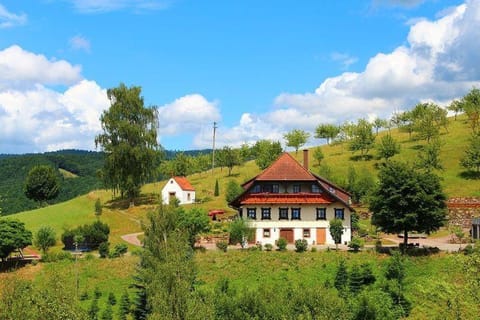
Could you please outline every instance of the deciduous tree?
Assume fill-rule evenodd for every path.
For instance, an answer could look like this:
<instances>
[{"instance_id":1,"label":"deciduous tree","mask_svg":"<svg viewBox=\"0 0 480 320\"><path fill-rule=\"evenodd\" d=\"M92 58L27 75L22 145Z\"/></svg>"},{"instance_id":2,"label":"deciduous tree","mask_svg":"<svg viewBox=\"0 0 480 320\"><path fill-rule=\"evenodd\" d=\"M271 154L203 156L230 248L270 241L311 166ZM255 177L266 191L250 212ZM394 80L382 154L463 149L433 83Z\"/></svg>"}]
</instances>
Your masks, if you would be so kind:
<instances>
[{"instance_id":1,"label":"deciduous tree","mask_svg":"<svg viewBox=\"0 0 480 320\"><path fill-rule=\"evenodd\" d=\"M36 233L34 239L34 245L39 248L40 248L43 254L47 253L48 249L56 244L56 234L53 228L49 226L42 226Z\"/></svg>"},{"instance_id":2,"label":"deciduous tree","mask_svg":"<svg viewBox=\"0 0 480 320\"><path fill-rule=\"evenodd\" d=\"M133 199L139 195L141 186L153 176L159 155L159 145L157 140L158 116L156 107L145 107L140 87L133 86L129 88L121 83L118 87L107 90L107 95L111 103L110 109L104 111L100 119L103 132L95 137L95 145L101 147L105 153L105 162L103 170L103 175L106 186L114 190L119 190L122 197L128 197L133 205Z\"/></svg>"},{"instance_id":3,"label":"deciduous tree","mask_svg":"<svg viewBox=\"0 0 480 320\"><path fill-rule=\"evenodd\" d=\"M24 223L17 220L9 219L0 219L0 260L4 260L14 251L18 249L22 249L32 244L32 234L29 230L25 229Z\"/></svg>"},{"instance_id":4,"label":"deciduous tree","mask_svg":"<svg viewBox=\"0 0 480 320\"><path fill-rule=\"evenodd\" d=\"M268 140L258 140L252 148L252 152L256 159L255 161L258 167L262 170L266 169L269 165L273 163L283 151L280 142L275 142Z\"/></svg>"},{"instance_id":5,"label":"deciduous tree","mask_svg":"<svg viewBox=\"0 0 480 320\"><path fill-rule=\"evenodd\" d=\"M446 197L442 190L439 178L431 172L419 172L407 164L392 161L384 163L379 172L379 183L370 198L370 209L373 213L372 218L372 223L381 228L384 232L393 233L403 233L404 241L404 248L406 248L408 241L408 232L413 231L429 233L438 229L443 225L446 217Z\"/></svg>"},{"instance_id":6,"label":"deciduous tree","mask_svg":"<svg viewBox=\"0 0 480 320\"><path fill-rule=\"evenodd\" d=\"M295 129L285 134L284 133L284 138L286 141L286 145L289 147L293 147L295 150L296 154L298 153L298 149L304 145L307 141L310 136L310 134L309 133L304 131L304 130Z\"/></svg>"},{"instance_id":7,"label":"deciduous tree","mask_svg":"<svg viewBox=\"0 0 480 320\"><path fill-rule=\"evenodd\" d=\"M317 166L319 166L321 165L321 161L324 159L324 155L322 151L321 147L316 147L315 149L314 147L313 156L314 158L317 162Z\"/></svg>"},{"instance_id":8,"label":"deciduous tree","mask_svg":"<svg viewBox=\"0 0 480 320\"><path fill-rule=\"evenodd\" d=\"M331 124L321 124L316 128L315 133L315 138L321 138L326 139L328 145L340 132L340 128L338 126Z\"/></svg>"},{"instance_id":9,"label":"deciduous tree","mask_svg":"<svg viewBox=\"0 0 480 320\"><path fill-rule=\"evenodd\" d=\"M56 198L60 190L58 180L54 170L52 167L45 165L40 165L32 168L29 172L26 179L25 184L25 194L28 198L38 202L46 201Z\"/></svg>"},{"instance_id":10,"label":"deciduous tree","mask_svg":"<svg viewBox=\"0 0 480 320\"><path fill-rule=\"evenodd\" d=\"M463 109L467 115L473 132L477 132L479 126L480 118L480 89L474 87L469 93L462 98L461 103Z\"/></svg>"},{"instance_id":11,"label":"deciduous tree","mask_svg":"<svg viewBox=\"0 0 480 320\"><path fill-rule=\"evenodd\" d=\"M473 133L470 139L470 144L465 152L464 156L461 160L461 165L465 168L470 170L474 169L478 174L480 171L480 134L478 133Z\"/></svg>"},{"instance_id":12,"label":"deciduous tree","mask_svg":"<svg viewBox=\"0 0 480 320\"><path fill-rule=\"evenodd\" d=\"M383 158L388 161L389 159L400 152L400 145L389 133L381 138L380 143L376 145L379 158L381 159Z\"/></svg>"},{"instance_id":13,"label":"deciduous tree","mask_svg":"<svg viewBox=\"0 0 480 320\"><path fill-rule=\"evenodd\" d=\"M359 119L355 127L353 132L353 136L350 141L349 149L352 151L360 151L361 156L364 157L368 154L369 150L373 148L375 140L375 136L372 131L372 126L369 122L364 119Z\"/></svg>"},{"instance_id":14,"label":"deciduous tree","mask_svg":"<svg viewBox=\"0 0 480 320\"><path fill-rule=\"evenodd\" d=\"M338 250L338 244L341 243L342 236L344 231L343 223L344 222L340 219L335 218L330 221L330 225L329 230L332 237L334 241L336 246L336 250Z\"/></svg>"}]
</instances>

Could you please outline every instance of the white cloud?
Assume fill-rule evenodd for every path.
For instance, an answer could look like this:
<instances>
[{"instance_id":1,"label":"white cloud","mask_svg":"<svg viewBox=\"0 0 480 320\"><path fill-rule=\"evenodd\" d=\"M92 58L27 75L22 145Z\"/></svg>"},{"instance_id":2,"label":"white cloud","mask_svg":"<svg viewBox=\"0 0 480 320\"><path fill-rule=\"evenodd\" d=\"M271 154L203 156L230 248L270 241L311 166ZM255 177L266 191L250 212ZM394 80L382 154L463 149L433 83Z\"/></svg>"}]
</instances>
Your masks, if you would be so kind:
<instances>
[{"instance_id":1,"label":"white cloud","mask_svg":"<svg viewBox=\"0 0 480 320\"><path fill-rule=\"evenodd\" d=\"M198 133L204 125L208 123L209 125L216 121L220 120L220 114L216 102L209 102L206 98L199 94L190 94L177 99L173 102L165 105L158 108L160 124L160 136L167 135L171 136L188 133Z\"/></svg>"},{"instance_id":2,"label":"white cloud","mask_svg":"<svg viewBox=\"0 0 480 320\"><path fill-rule=\"evenodd\" d=\"M81 80L80 67L71 65L65 61L51 61L43 56L28 52L17 46L13 46L0 52L0 109L0 153L18 153L51 151L63 148L94 149L94 137L100 130L99 118L102 111L110 106L105 90L99 87L94 81ZM59 92L47 86L58 84L68 86L64 92Z\"/></svg>"},{"instance_id":3,"label":"white cloud","mask_svg":"<svg viewBox=\"0 0 480 320\"><path fill-rule=\"evenodd\" d=\"M70 47L74 50L82 50L88 53L90 53L91 47L90 41L86 38L80 35L76 35L69 40Z\"/></svg>"},{"instance_id":4,"label":"white cloud","mask_svg":"<svg viewBox=\"0 0 480 320\"><path fill-rule=\"evenodd\" d=\"M0 28L7 28L25 24L27 20L27 16L24 14L16 14L9 12L1 3L0 5Z\"/></svg>"},{"instance_id":5,"label":"white cloud","mask_svg":"<svg viewBox=\"0 0 480 320\"><path fill-rule=\"evenodd\" d=\"M78 11L84 13L101 13L106 12L126 9L130 9L139 12L137 11L159 10L167 8L169 5L170 1L164 0L70 0Z\"/></svg>"},{"instance_id":6,"label":"white cloud","mask_svg":"<svg viewBox=\"0 0 480 320\"><path fill-rule=\"evenodd\" d=\"M358 58L350 55L346 53L333 52L331 55L331 59L336 62L338 62L342 65L342 69L347 70L351 65L356 63L358 60Z\"/></svg>"},{"instance_id":7,"label":"white cloud","mask_svg":"<svg viewBox=\"0 0 480 320\"><path fill-rule=\"evenodd\" d=\"M16 45L10 47L0 51L0 90L10 88L30 88L39 83L46 85L69 85L73 84L81 79L81 67L77 65L72 65L63 59L58 61L51 59L47 59L44 55L36 54L26 51Z\"/></svg>"},{"instance_id":8,"label":"white cloud","mask_svg":"<svg viewBox=\"0 0 480 320\"><path fill-rule=\"evenodd\" d=\"M480 41L480 27L480 1L469 1L434 21L422 20L415 23L411 26L406 45L400 46L389 53L380 53L370 59L364 71L359 73L346 72L338 76L326 79L314 92L301 94L282 93L275 100L275 104L281 109L295 109L307 114L312 118L327 114L332 122L340 123L346 120L353 120L370 115L387 116L396 109L409 109L418 102L428 99L441 103L447 103L453 99L464 95L475 85L480 87Z\"/></svg>"}]
</instances>

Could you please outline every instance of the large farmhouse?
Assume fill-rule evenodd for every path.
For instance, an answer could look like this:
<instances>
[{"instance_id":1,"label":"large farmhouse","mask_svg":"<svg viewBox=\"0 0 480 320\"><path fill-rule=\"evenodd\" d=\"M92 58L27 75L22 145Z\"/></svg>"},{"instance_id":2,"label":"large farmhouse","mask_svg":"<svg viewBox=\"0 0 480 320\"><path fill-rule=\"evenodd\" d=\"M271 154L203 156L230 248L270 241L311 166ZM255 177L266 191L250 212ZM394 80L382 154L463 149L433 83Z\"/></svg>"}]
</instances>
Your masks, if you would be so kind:
<instances>
[{"instance_id":1,"label":"large farmhouse","mask_svg":"<svg viewBox=\"0 0 480 320\"><path fill-rule=\"evenodd\" d=\"M166 184L162 190L162 199L163 203L168 204L170 203L170 199L175 198L179 199L179 204L190 204L195 202L195 190L189 181L184 177L175 176L169 179Z\"/></svg>"},{"instance_id":2,"label":"large farmhouse","mask_svg":"<svg viewBox=\"0 0 480 320\"><path fill-rule=\"evenodd\" d=\"M342 238L342 244L351 241L351 213L354 211L350 205L350 194L342 189L323 178L310 172L308 168L308 150L304 150L304 165L299 164L289 153L284 153L269 167L257 176L243 184L244 192L228 205L238 210L240 216L249 218L255 231L255 242L263 244L269 243L274 244L281 236L291 243L298 239L306 239L309 244L335 244L329 232L329 221L335 218L343 219L344 232Z\"/></svg>"}]
</instances>

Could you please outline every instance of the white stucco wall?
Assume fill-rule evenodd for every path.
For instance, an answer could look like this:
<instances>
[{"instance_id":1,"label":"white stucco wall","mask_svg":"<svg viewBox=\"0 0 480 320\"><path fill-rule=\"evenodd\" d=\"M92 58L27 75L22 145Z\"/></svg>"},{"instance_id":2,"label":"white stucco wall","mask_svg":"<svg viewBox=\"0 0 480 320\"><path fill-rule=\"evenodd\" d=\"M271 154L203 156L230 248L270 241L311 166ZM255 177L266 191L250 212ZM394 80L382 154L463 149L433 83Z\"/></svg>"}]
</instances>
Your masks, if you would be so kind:
<instances>
[{"instance_id":1,"label":"white stucco wall","mask_svg":"<svg viewBox=\"0 0 480 320\"><path fill-rule=\"evenodd\" d=\"M175 193L175 195L179 200L181 205L182 204L187 204L194 203L195 201L195 191L186 191L182 190L178 183L172 178L171 177L167 183L162 190L162 200L164 204L169 204L170 194L171 193Z\"/></svg>"},{"instance_id":2,"label":"white stucco wall","mask_svg":"<svg viewBox=\"0 0 480 320\"><path fill-rule=\"evenodd\" d=\"M264 244L269 243L273 245L280 238L280 229L293 229L294 237L294 241L298 239L304 239L303 233L304 229L310 229L310 237L305 238L309 245L316 244L317 230L321 228L325 229L326 240L326 244L335 244L330 234L329 227L329 221L334 218L334 208L344 208L344 217L343 222L344 228L344 232L342 236L342 244L347 243L351 241L351 214L350 210L337 203L326 206L316 206L294 205L267 206L265 205L257 207L256 216L256 220L250 220L252 227L256 228L255 235L255 241ZM278 215L279 207L289 207L289 219L291 216L290 208L301 207L301 220L278 220ZM326 207L326 220L316 220L316 208ZM271 220L262 220L261 211L262 207L271 207ZM264 229L270 229L270 237L266 238L263 235ZM243 216L247 218L247 208L255 208L252 206L247 206L243 208Z\"/></svg>"}]
</instances>

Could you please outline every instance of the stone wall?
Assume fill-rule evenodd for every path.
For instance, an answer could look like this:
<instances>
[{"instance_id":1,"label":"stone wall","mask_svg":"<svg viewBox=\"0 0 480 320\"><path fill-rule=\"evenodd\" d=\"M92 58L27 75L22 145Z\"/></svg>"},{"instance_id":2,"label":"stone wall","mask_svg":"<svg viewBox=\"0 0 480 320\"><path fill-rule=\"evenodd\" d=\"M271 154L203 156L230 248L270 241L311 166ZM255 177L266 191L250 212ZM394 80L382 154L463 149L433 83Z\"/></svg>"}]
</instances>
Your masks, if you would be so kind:
<instances>
[{"instance_id":1,"label":"stone wall","mask_svg":"<svg viewBox=\"0 0 480 320\"><path fill-rule=\"evenodd\" d=\"M470 229L471 227L472 217L480 217L480 198L476 197L456 197L448 199L447 203L448 211L448 226L460 226L463 228Z\"/></svg>"}]
</instances>

